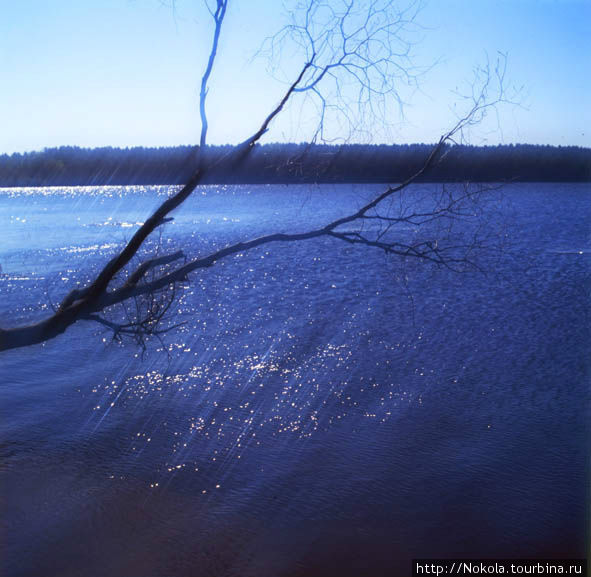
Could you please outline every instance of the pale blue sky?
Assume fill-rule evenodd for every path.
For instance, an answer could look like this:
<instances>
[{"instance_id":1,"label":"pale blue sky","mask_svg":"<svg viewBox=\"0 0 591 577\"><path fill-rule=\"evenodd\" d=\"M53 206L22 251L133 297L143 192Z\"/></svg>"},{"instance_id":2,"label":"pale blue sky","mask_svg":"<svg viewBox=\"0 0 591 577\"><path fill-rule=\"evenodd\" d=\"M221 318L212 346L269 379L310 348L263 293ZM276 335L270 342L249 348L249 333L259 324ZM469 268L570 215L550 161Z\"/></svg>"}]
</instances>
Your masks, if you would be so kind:
<instances>
[{"instance_id":1,"label":"pale blue sky","mask_svg":"<svg viewBox=\"0 0 591 577\"><path fill-rule=\"evenodd\" d=\"M197 143L199 134L198 87L212 32L201 0L177 0L175 11L167 0L0 0L0 153L33 150L62 145L95 146L162 146ZM420 92L405 94L411 105L406 107L404 120L394 117L387 119L396 125L387 137L375 126L375 141L433 142L453 120L454 89L470 78L472 68L500 51L508 53L510 84L524 87L520 97L523 107L501 110L501 133L484 130L474 134L474 143L520 142L591 146L591 0L430 0L417 19L425 28L417 34L416 63L427 65L437 60L438 64L423 78ZM246 137L280 96L283 86L267 76L263 59L251 59L264 38L282 26L283 3L270 0L233 0L230 4L209 99L210 141L214 143L236 142ZM300 140L306 137L307 113L294 105L266 137L268 141ZM285 63L285 73L296 72L299 61Z\"/></svg>"}]
</instances>

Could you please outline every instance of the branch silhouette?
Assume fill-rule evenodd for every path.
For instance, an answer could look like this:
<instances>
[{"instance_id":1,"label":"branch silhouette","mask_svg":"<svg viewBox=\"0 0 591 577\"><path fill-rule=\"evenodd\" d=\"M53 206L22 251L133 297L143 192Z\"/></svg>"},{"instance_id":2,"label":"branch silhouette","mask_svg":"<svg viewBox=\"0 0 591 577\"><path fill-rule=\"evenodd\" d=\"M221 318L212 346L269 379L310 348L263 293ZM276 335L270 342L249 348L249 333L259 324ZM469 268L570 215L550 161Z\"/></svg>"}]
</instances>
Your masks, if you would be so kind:
<instances>
[{"instance_id":1,"label":"branch silhouette","mask_svg":"<svg viewBox=\"0 0 591 577\"><path fill-rule=\"evenodd\" d=\"M477 248L485 249L484 243L479 236L450 243L448 237L407 240L401 240L397 234L397 225L417 227L435 223L450 225L460 219L471 219L477 215L476 199L492 187L464 185L458 193L444 185L432 208L424 211L408 210L401 201L397 213L393 214L393 201L429 170L445 153L447 147L463 137L464 131L482 120L489 110L506 101L503 88L505 63L499 62L493 74L487 66L472 95L469 108L450 130L441 136L419 170L404 182L387 188L355 212L303 233L279 232L232 244L199 258L187 260L182 251L147 259L129 273L125 282L117 287L115 280L137 254L144 242L159 227L173 219L168 215L189 197L212 167L202 155L199 160L197 170L180 190L163 202L135 233L119 253L109 261L86 287L73 290L66 295L52 315L36 323L9 328L0 328L0 352L41 343L57 337L75 323L83 320L95 322L110 329L116 339L131 335L141 346L148 335L157 336L179 325L163 326L176 295L176 288L197 270L210 267L222 259L271 243L304 241L323 237L377 249L389 254L418 259L455 270L478 269L472 255ZM397 12L390 22L386 16L392 3L365 2L366 13L360 26L349 29L351 16L357 6L355 0L349 0L341 12L333 11L329 23L319 27L313 16L330 3L310 0L304 14L305 25L287 29L304 43L305 62L279 102L264 119L256 131L214 165L228 171L244 160L292 98L299 94L322 95L323 83L342 72L357 78L362 93L370 95L376 91L374 74L384 82L388 71L382 67L392 65L397 54L392 42L403 26L415 18L406 19L405 13ZM206 99L229 0L217 0L215 10L209 10L214 22L213 40L207 64L201 83L199 107L201 119L200 155L206 144L208 127ZM125 307L126 322L114 322L101 315L119 303L126 307L129 302L135 303L134 312ZM319 130L323 131L325 118L323 112L319 119ZM370 52L373 45L377 46L377 55Z\"/></svg>"}]
</instances>

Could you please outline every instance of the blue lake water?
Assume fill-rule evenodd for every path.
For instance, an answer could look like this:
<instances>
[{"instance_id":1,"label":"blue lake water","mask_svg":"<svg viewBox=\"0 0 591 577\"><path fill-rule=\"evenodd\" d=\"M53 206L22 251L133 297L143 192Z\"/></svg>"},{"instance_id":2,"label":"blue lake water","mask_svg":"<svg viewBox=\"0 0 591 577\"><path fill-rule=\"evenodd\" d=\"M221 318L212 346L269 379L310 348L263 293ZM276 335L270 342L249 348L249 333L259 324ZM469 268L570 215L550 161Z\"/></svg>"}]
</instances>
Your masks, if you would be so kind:
<instances>
[{"instance_id":1,"label":"blue lake water","mask_svg":"<svg viewBox=\"0 0 591 577\"><path fill-rule=\"evenodd\" d=\"M489 262L486 273L460 274L328 239L266 245L196 273L180 296L175 316L183 325L141 350L132 343L117 344L99 325L80 323L49 343L0 354L0 403L1 575L11 576L247 576L406 575L413 557L585 557L588 540L590 386L591 191L588 184L521 184L506 186L497 207L502 219L491 224L507 243L502 258ZM105 187L101 188L0 189L0 327L26 322L50 313L52 304L103 264L167 194L166 187ZM351 211L379 189L376 185L203 187L175 215L175 219L146 250L184 250L190 258L235 241L274 231L304 230Z\"/></svg>"}]
</instances>

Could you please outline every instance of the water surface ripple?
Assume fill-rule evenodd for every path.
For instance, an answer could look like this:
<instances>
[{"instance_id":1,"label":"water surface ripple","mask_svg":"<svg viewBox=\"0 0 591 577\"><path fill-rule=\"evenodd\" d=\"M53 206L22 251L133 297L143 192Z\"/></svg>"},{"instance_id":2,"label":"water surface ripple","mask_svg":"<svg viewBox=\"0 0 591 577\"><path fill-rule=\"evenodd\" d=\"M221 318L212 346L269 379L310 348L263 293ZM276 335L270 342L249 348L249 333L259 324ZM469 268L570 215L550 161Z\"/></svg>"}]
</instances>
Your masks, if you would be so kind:
<instances>
[{"instance_id":1,"label":"water surface ripple","mask_svg":"<svg viewBox=\"0 0 591 577\"><path fill-rule=\"evenodd\" d=\"M98 326L81 323L47 344L4 353L0 358L0 469L3 576L228 576L405 575L413 557L581 557L585 555L585 507L588 502L589 378L590 197L588 185L522 184L505 187L501 204L509 253L486 274L457 274L326 239L264 246L195 274L178 302L176 318L186 323L160 341L151 341L145 354L131 344L118 345ZM0 189L0 327L39 318L77 282L84 282L130 235L169 191L164 187ZM358 207L377 187L342 185L310 187L205 187L182 208L160 238L161 251L183 248L191 257L231 242L274 231L305 230Z\"/></svg>"}]
</instances>

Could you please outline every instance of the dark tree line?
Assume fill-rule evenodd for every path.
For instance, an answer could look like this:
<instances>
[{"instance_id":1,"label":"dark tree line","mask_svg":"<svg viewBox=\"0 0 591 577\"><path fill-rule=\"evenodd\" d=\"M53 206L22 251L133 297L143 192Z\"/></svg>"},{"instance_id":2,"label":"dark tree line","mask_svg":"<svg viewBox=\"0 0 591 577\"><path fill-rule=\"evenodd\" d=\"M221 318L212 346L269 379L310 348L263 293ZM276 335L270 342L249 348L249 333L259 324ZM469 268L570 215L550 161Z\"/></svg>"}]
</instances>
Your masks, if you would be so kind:
<instances>
[{"instance_id":1,"label":"dark tree line","mask_svg":"<svg viewBox=\"0 0 591 577\"><path fill-rule=\"evenodd\" d=\"M433 145L424 144L398 145L370 145L269 144L255 146L243 163L233 164L231 170L222 159L233 152L232 146L207 146L205 157L210 168L205 181L209 183L282 183L331 182L401 182L419 170ZM0 187L23 186L120 185L135 184L181 184L186 182L197 168L199 147L178 146L159 148L136 147L123 149L108 147L91 149L74 147L49 148L42 151L0 156ZM439 157L423 180L438 181L473 181L488 182L509 180L526 181L555 181L574 182L591 180L591 149L570 146L560 147L520 144L479 147L471 146L451 146L440 151Z\"/></svg>"}]
</instances>

